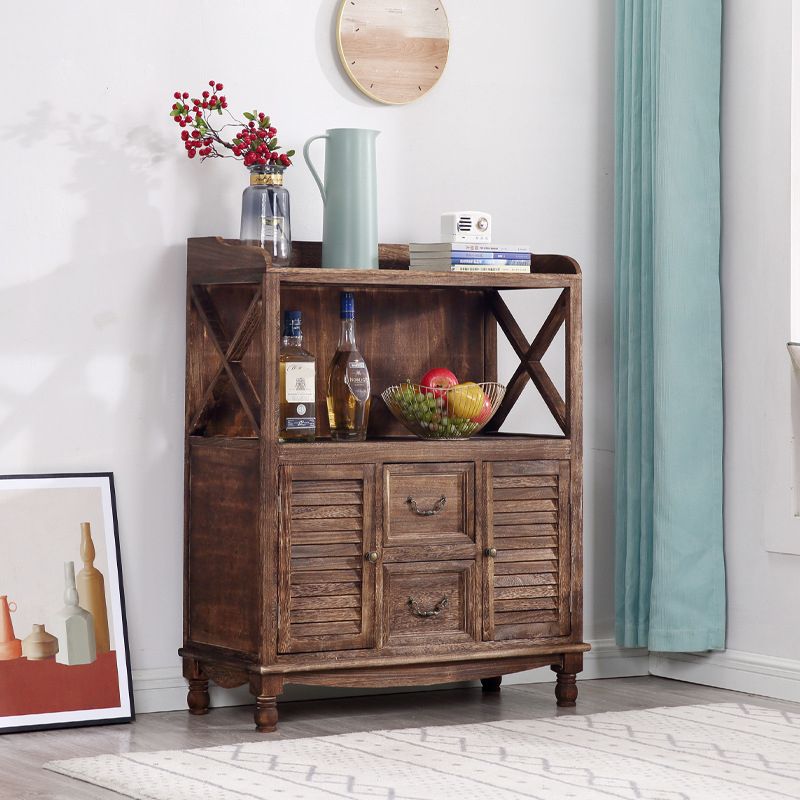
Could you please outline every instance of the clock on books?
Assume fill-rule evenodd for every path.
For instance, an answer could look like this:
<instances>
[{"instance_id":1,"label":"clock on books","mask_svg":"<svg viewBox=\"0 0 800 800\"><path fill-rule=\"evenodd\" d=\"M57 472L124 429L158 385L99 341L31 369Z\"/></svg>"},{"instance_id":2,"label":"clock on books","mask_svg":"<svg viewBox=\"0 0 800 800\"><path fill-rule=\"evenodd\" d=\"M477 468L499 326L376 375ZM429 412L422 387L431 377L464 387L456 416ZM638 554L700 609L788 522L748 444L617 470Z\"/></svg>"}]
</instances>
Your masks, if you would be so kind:
<instances>
[{"instance_id":1,"label":"clock on books","mask_svg":"<svg viewBox=\"0 0 800 800\"><path fill-rule=\"evenodd\" d=\"M449 48L449 31L446 13L441 0L342 0L337 25L337 44L342 63L351 80L364 94L377 101L389 104L404 104L422 96L439 80L446 64Z\"/></svg>"}]
</instances>

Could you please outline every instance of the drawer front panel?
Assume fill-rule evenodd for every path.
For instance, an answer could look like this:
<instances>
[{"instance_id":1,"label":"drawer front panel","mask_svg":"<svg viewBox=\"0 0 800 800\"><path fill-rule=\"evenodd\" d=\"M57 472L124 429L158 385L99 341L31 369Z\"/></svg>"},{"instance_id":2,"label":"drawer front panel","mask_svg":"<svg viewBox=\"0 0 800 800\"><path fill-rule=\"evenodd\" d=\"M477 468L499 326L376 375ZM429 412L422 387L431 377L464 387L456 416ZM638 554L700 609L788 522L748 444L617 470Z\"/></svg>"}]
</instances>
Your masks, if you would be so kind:
<instances>
[{"instance_id":1,"label":"drawer front panel","mask_svg":"<svg viewBox=\"0 0 800 800\"><path fill-rule=\"evenodd\" d=\"M469 544L475 541L473 516L474 500L474 465L470 463L421 463L417 464L386 464L383 470L384 513L384 546Z\"/></svg>"},{"instance_id":2,"label":"drawer front panel","mask_svg":"<svg viewBox=\"0 0 800 800\"><path fill-rule=\"evenodd\" d=\"M470 642L479 640L477 605L479 601L479 589L477 569L474 560L453 561L394 563L383 565L383 595L382 618L383 644L388 646L403 645L418 647L449 642Z\"/></svg>"},{"instance_id":3,"label":"drawer front panel","mask_svg":"<svg viewBox=\"0 0 800 800\"><path fill-rule=\"evenodd\" d=\"M535 462L500 462L486 465L486 484L488 496L488 525L489 543L496 551L495 557L487 559L487 600L484 618L484 637L496 640L565 635L569 633L569 463L565 461L539 461Z\"/></svg>"},{"instance_id":4,"label":"drawer front panel","mask_svg":"<svg viewBox=\"0 0 800 800\"><path fill-rule=\"evenodd\" d=\"M371 549L374 494L372 466L351 466L300 466L284 467L281 474L280 576L278 602L278 649L280 653L310 652L371 647L373 642L374 568L363 556Z\"/></svg>"}]
</instances>

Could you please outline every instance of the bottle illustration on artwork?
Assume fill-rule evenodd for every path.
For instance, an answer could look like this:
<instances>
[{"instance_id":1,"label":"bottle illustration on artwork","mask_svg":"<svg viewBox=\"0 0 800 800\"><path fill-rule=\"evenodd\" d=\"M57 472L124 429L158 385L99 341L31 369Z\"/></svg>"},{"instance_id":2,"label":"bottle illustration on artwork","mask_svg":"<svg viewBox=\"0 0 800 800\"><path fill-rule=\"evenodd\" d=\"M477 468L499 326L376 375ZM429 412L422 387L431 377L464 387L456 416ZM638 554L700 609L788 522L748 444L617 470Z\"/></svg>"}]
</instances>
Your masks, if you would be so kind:
<instances>
[{"instance_id":1,"label":"bottle illustration on artwork","mask_svg":"<svg viewBox=\"0 0 800 800\"><path fill-rule=\"evenodd\" d=\"M78 605L79 599L76 587L74 561L64 562L65 591L64 596L65 607L56 615L52 633L58 638L60 647L55 659L59 663L69 665L87 664L96 661L96 650L93 615Z\"/></svg>"},{"instance_id":2,"label":"bottle illustration on artwork","mask_svg":"<svg viewBox=\"0 0 800 800\"><path fill-rule=\"evenodd\" d=\"M102 573L94 566L95 554L95 547L92 539L90 523L84 521L81 525L81 538L80 553L84 566L77 575L77 587L80 607L91 613L93 620L97 656L110 651L110 639L104 580Z\"/></svg>"},{"instance_id":3,"label":"bottle illustration on artwork","mask_svg":"<svg viewBox=\"0 0 800 800\"><path fill-rule=\"evenodd\" d=\"M17 605L13 601L9 602L6 595L0 595L0 661L13 660L21 657L22 653L21 642L15 635L11 615L17 609Z\"/></svg>"},{"instance_id":4,"label":"bottle illustration on artwork","mask_svg":"<svg viewBox=\"0 0 800 800\"><path fill-rule=\"evenodd\" d=\"M51 658L57 654L59 650L59 646L57 638L46 631L44 624L33 624L31 633L22 642L22 653L25 658L29 660L43 660Z\"/></svg>"}]
</instances>

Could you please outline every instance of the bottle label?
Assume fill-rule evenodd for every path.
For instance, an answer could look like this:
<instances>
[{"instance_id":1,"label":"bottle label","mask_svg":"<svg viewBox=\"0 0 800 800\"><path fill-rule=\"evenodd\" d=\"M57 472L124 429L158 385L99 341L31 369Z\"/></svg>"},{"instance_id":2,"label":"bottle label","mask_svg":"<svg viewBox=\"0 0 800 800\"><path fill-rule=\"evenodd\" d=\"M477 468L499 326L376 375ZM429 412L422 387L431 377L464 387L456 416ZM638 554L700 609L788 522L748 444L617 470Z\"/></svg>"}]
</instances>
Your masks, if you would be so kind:
<instances>
[{"instance_id":1,"label":"bottle label","mask_svg":"<svg viewBox=\"0 0 800 800\"><path fill-rule=\"evenodd\" d=\"M368 371L365 363L363 359L354 359L348 362L344 380L350 391L360 402L365 403L369 399L370 393L370 381Z\"/></svg>"},{"instance_id":2,"label":"bottle label","mask_svg":"<svg viewBox=\"0 0 800 800\"><path fill-rule=\"evenodd\" d=\"M278 240L283 237L284 225L284 218L281 216L271 216L261 215L261 228L260 232L262 241L271 240Z\"/></svg>"},{"instance_id":3,"label":"bottle label","mask_svg":"<svg viewBox=\"0 0 800 800\"><path fill-rule=\"evenodd\" d=\"M289 403L315 403L315 364L308 362L287 362L285 366L285 401Z\"/></svg>"},{"instance_id":4,"label":"bottle label","mask_svg":"<svg viewBox=\"0 0 800 800\"><path fill-rule=\"evenodd\" d=\"M316 430L316 422L314 417L288 417L285 422L287 422L285 426L286 430Z\"/></svg>"}]
</instances>

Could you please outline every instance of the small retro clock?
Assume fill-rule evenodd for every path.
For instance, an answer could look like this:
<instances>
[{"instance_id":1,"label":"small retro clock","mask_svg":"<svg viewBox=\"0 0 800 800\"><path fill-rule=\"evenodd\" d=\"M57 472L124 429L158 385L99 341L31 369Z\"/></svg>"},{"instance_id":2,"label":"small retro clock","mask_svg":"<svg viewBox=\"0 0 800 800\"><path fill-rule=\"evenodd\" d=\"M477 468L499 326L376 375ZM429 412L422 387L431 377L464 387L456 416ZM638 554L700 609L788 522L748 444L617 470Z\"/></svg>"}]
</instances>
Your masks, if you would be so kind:
<instances>
[{"instance_id":1,"label":"small retro clock","mask_svg":"<svg viewBox=\"0 0 800 800\"><path fill-rule=\"evenodd\" d=\"M337 25L337 41L340 58L349 77L362 92L374 100L388 104L405 104L420 97L430 90L439 79L446 65L449 49L449 29L445 10L441 0L342 0Z\"/></svg>"}]
</instances>

